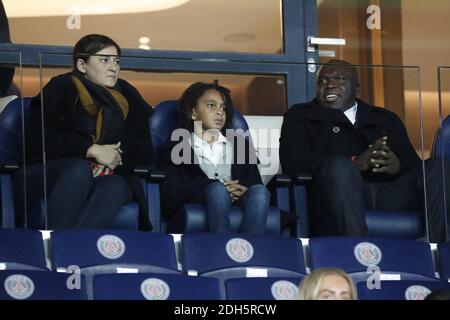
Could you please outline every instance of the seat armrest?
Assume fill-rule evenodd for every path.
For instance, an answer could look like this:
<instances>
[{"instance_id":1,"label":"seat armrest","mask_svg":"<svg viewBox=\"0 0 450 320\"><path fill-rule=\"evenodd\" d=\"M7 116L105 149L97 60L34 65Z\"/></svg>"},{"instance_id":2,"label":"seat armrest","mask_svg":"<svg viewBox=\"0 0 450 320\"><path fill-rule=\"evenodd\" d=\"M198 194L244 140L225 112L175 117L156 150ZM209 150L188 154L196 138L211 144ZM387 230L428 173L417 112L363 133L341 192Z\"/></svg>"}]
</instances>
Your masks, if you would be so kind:
<instances>
[{"instance_id":1,"label":"seat armrest","mask_svg":"<svg viewBox=\"0 0 450 320\"><path fill-rule=\"evenodd\" d=\"M16 172L20 167L20 166L18 162L6 162L4 163L0 163L0 173L5 174L12 174Z\"/></svg>"},{"instance_id":2,"label":"seat armrest","mask_svg":"<svg viewBox=\"0 0 450 320\"><path fill-rule=\"evenodd\" d=\"M273 176L269 182L268 181L267 187L270 191L271 190L277 187L288 187L292 182L292 180L290 176L288 175L278 174L274 176Z\"/></svg>"},{"instance_id":3,"label":"seat armrest","mask_svg":"<svg viewBox=\"0 0 450 320\"><path fill-rule=\"evenodd\" d=\"M133 170L134 174L135 174L139 177L145 179L149 182L160 182L165 179L165 174L163 171L159 170L152 169L148 167L135 167Z\"/></svg>"},{"instance_id":4,"label":"seat armrest","mask_svg":"<svg viewBox=\"0 0 450 320\"><path fill-rule=\"evenodd\" d=\"M312 175L308 173L302 173L296 176L291 178L294 184L299 185L305 185L309 184L312 180Z\"/></svg>"}]
</instances>

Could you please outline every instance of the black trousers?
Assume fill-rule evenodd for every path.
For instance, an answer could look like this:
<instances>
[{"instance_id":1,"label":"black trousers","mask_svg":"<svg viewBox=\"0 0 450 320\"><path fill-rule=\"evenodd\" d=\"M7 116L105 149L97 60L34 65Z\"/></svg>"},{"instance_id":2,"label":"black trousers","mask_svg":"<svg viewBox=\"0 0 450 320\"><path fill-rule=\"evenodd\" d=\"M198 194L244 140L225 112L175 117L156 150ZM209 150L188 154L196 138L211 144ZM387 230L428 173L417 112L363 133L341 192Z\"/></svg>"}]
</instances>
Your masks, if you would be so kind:
<instances>
[{"instance_id":1,"label":"black trousers","mask_svg":"<svg viewBox=\"0 0 450 320\"><path fill-rule=\"evenodd\" d=\"M124 178L118 175L104 176L94 178L90 166L86 160L74 158L47 161L46 169L48 229L85 228L105 228L109 227L122 206L127 203L132 201L133 197L130 186ZM20 169L15 175L13 179L17 219L20 225L24 220L26 201L28 213L37 205L44 196L43 180L44 176L44 171L42 163L25 167L26 176L24 182L24 169ZM23 187L26 182L26 188Z\"/></svg>"},{"instance_id":2,"label":"black trousers","mask_svg":"<svg viewBox=\"0 0 450 320\"><path fill-rule=\"evenodd\" d=\"M310 202L313 213L311 217L311 229L314 236L366 236L368 232L364 211L368 210L393 211L425 211L423 173L421 164L396 178L378 183L365 181L361 174L349 159L342 157L331 157L324 165L319 173L314 179L310 192ZM437 242L445 241L445 214L450 215L444 211L444 198L442 161L438 159L427 159L425 163L425 178L430 242ZM445 162L445 181L450 184L450 166ZM448 206L450 206L450 199L448 191L446 197Z\"/></svg>"}]
</instances>

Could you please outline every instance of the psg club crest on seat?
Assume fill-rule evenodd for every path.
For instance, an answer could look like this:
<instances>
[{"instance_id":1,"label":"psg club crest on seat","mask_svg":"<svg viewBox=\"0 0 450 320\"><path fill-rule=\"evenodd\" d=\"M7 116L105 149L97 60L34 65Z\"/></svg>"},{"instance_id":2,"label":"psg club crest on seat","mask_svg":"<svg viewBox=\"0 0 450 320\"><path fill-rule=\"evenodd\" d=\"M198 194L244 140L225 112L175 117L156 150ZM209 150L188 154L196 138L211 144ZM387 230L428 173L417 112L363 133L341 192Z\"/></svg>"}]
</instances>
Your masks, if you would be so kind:
<instances>
[{"instance_id":1,"label":"psg club crest on seat","mask_svg":"<svg viewBox=\"0 0 450 320\"><path fill-rule=\"evenodd\" d=\"M227 242L226 247L226 251L229 257L234 261L240 263L244 263L248 261L253 257L254 251L253 246L247 240L240 238L232 238Z\"/></svg>"},{"instance_id":2,"label":"psg club crest on seat","mask_svg":"<svg viewBox=\"0 0 450 320\"><path fill-rule=\"evenodd\" d=\"M355 257L359 263L367 267L372 266L374 266L378 265L382 258L382 253L378 246L372 243L368 242L361 242L356 245L354 249L354 253Z\"/></svg>"},{"instance_id":3,"label":"psg club crest on seat","mask_svg":"<svg viewBox=\"0 0 450 320\"><path fill-rule=\"evenodd\" d=\"M297 286L292 283L293 282L283 280L279 280L279 281L274 282L271 287L271 293L275 300L294 300L296 299L298 294L298 290Z\"/></svg>"},{"instance_id":4,"label":"psg club crest on seat","mask_svg":"<svg viewBox=\"0 0 450 320\"><path fill-rule=\"evenodd\" d=\"M108 259L117 259L121 257L125 252L126 247L124 241L118 237L114 235L102 235L97 241L97 248L102 256Z\"/></svg>"},{"instance_id":5,"label":"psg club crest on seat","mask_svg":"<svg viewBox=\"0 0 450 320\"><path fill-rule=\"evenodd\" d=\"M419 285L412 285L405 290L405 299L408 300L424 300L426 296L430 294L431 292L429 289L423 286Z\"/></svg>"},{"instance_id":6,"label":"psg club crest on seat","mask_svg":"<svg viewBox=\"0 0 450 320\"><path fill-rule=\"evenodd\" d=\"M140 288L141 292L146 299L149 300L165 300L169 297L170 293L170 289L167 283L164 281L160 279L154 278L148 278L142 282Z\"/></svg>"},{"instance_id":7,"label":"psg club crest on seat","mask_svg":"<svg viewBox=\"0 0 450 320\"><path fill-rule=\"evenodd\" d=\"M33 294L34 290L34 284L32 280L27 276L18 274L14 274L5 279L4 286L5 290L9 296L13 297L12 298L21 300L29 298Z\"/></svg>"}]
</instances>

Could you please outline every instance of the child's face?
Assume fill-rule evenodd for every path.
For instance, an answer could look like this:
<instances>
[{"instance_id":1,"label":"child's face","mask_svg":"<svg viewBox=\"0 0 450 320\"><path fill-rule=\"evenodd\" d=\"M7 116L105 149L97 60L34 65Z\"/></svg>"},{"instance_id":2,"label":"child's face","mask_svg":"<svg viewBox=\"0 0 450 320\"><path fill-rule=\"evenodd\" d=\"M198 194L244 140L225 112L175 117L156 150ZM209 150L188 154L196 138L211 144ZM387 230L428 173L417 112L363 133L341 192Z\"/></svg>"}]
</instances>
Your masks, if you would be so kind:
<instances>
[{"instance_id":1,"label":"child's face","mask_svg":"<svg viewBox=\"0 0 450 320\"><path fill-rule=\"evenodd\" d=\"M214 89L206 90L203 95L199 98L195 107L192 111L191 119L195 121L202 121L202 131L213 129L221 130L224 126L226 121L226 106L222 96L218 91Z\"/></svg>"}]
</instances>

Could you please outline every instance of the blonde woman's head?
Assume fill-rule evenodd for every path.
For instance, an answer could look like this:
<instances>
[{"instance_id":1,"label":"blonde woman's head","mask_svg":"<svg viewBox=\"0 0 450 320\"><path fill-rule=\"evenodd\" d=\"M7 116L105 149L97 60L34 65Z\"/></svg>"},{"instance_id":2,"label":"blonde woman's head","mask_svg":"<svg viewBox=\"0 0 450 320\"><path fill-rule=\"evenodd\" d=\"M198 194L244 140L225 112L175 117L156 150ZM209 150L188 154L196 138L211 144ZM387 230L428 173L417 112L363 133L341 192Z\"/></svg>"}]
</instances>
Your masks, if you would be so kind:
<instances>
[{"instance_id":1,"label":"blonde woman's head","mask_svg":"<svg viewBox=\"0 0 450 320\"><path fill-rule=\"evenodd\" d=\"M314 271L306 277L303 280L300 284L299 293L299 300L357 300L357 293L353 281L343 270L336 268L321 268Z\"/></svg>"}]
</instances>

